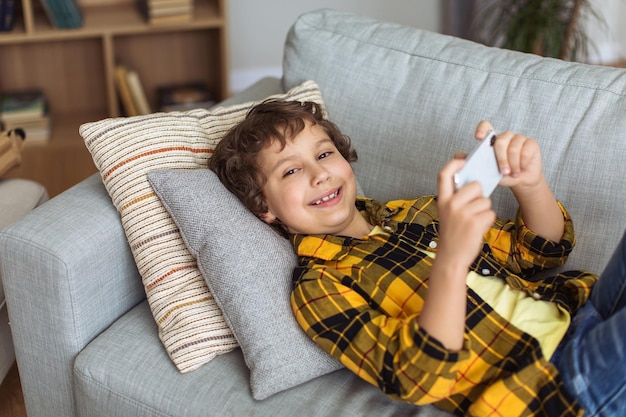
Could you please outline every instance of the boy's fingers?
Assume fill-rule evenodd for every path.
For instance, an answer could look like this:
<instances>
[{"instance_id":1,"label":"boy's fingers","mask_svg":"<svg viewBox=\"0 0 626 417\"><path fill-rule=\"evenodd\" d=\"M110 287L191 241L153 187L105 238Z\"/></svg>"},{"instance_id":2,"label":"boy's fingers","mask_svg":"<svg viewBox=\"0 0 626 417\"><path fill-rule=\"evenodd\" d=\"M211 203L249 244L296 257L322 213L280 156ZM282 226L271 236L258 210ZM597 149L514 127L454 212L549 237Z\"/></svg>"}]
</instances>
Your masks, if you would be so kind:
<instances>
[{"instance_id":1,"label":"boy's fingers","mask_svg":"<svg viewBox=\"0 0 626 417\"><path fill-rule=\"evenodd\" d=\"M439 171L438 178L438 196L441 198L447 198L453 194L455 190L454 179L454 174L460 170L465 163L464 159L455 158L446 163L443 168Z\"/></svg>"},{"instance_id":2,"label":"boy's fingers","mask_svg":"<svg viewBox=\"0 0 626 417\"><path fill-rule=\"evenodd\" d=\"M508 150L509 160L509 164L511 172L514 176L518 174L522 171L522 149L526 141L526 137L519 135L515 135L511 140Z\"/></svg>"},{"instance_id":3,"label":"boy's fingers","mask_svg":"<svg viewBox=\"0 0 626 417\"><path fill-rule=\"evenodd\" d=\"M497 138L494 144L494 149L496 157L500 171L503 175L509 175L511 172L511 168L509 158L509 152L508 152L510 143L513 136L513 132L507 131L501 133L497 135Z\"/></svg>"},{"instance_id":4,"label":"boy's fingers","mask_svg":"<svg viewBox=\"0 0 626 417\"><path fill-rule=\"evenodd\" d=\"M475 131L475 135L476 139L481 140L485 138L487 136L488 132L494 130L494 128L490 122L485 120L481 121L480 121Z\"/></svg>"}]
</instances>

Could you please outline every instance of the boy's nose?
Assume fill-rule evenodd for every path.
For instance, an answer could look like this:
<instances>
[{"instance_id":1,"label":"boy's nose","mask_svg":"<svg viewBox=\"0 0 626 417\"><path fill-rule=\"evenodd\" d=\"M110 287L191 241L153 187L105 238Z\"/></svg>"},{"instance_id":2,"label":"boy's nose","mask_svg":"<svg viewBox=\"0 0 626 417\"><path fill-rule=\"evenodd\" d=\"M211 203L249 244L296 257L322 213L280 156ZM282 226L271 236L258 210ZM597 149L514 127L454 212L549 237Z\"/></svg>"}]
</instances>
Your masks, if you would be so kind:
<instances>
[{"instance_id":1,"label":"boy's nose","mask_svg":"<svg viewBox=\"0 0 626 417\"><path fill-rule=\"evenodd\" d=\"M314 185L318 185L327 181L330 179L330 173L325 169L321 167L317 167L314 173L313 179Z\"/></svg>"}]
</instances>

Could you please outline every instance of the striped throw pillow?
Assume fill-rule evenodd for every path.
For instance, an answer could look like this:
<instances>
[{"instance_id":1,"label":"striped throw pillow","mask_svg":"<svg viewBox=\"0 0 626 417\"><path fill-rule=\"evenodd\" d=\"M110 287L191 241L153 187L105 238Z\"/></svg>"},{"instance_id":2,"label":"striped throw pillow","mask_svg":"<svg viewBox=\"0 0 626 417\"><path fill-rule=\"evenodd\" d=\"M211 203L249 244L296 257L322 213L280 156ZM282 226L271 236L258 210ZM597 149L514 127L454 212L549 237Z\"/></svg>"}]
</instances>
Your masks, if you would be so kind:
<instances>
[{"instance_id":1,"label":"striped throw pillow","mask_svg":"<svg viewBox=\"0 0 626 417\"><path fill-rule=\"evenodd\" d=\"M232 350L238 345L197 266L196 262L186 247L179 230L148 182L147 173L154 170L171 169L194 169L205 167L216 145L226 132L241 121L256 101L243 104L206 110L198 109L185 112L158 113L124 118L111 118L84 124L79 129L101 175L103 182L117 209L145 288L148 302L159 330L159 336L168 354L180 372L192 371L217 355ZM324 106L319 88L315 82L307 81L284 94L271 97L297 101L314 101Z\"/></svg>"}]
</instances>

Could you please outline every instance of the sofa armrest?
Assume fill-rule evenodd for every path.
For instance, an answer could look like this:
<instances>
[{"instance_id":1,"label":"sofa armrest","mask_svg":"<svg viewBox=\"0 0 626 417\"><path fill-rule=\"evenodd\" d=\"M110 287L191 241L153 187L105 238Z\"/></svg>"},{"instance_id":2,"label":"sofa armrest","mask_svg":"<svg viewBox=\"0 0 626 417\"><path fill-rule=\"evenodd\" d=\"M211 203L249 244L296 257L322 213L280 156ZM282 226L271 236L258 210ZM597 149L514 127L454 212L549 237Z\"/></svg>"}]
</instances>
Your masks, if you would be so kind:
<instances>
[{"instance_id":1,"label":"sofa armrest","mask_svg":"<svg viewBox=\"0 0 626 417\"><path fill-rule=\"evenodd\" d=\"M145 299L145 292L117 212L98 174L95 174L35 210L0 233L0 273L4 286L23 392L29 417L76 415L72 371L75 357L87 344L129 310ZM264 78L240 93L219 104L230 105L263 98L281 92L280 81L274 78Z\"/></svg>"},{"instance_id":2,"label":"sofa armrest","mask_svg":"<svg viewBox=\"0 0 626 417\"><path fill-rule=\"evenodd\" d=\"M48 202L4 230L0 235L0 275L3 280L19 370L29 416L50 415L74 415L72 389L72 367L75 356L96 336L122 315L145 298L145 293L121 225L119 217L99 177L95 175Z\"/></svg>"}]
</instances>

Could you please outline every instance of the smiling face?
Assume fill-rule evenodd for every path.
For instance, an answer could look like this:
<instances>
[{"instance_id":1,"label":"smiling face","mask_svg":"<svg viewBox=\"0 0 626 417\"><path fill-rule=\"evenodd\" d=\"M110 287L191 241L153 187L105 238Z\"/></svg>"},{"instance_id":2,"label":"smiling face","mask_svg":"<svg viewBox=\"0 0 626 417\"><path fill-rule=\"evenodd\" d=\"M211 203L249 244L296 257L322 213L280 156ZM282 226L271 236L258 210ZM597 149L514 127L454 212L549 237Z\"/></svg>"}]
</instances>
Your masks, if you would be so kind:
<instances>
[{"instance_id":1,"label":"smiling face","mask_svg":"<svg viewBox=\"0 0 626 417\"><path fill-rule=\"evenodd\" d=\"M291 140L287 140L284 149L277 140L259 153L258 158L261 174L267 179L262 188L269 211L262 218L270 224L278 218L287 228L290 233L313 234L331 234L361 238L372 229L355 207L356 183L351 165L341 154L322 127L306 122L305 128Z\"/></svg>"}]
</instances>

